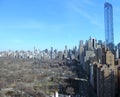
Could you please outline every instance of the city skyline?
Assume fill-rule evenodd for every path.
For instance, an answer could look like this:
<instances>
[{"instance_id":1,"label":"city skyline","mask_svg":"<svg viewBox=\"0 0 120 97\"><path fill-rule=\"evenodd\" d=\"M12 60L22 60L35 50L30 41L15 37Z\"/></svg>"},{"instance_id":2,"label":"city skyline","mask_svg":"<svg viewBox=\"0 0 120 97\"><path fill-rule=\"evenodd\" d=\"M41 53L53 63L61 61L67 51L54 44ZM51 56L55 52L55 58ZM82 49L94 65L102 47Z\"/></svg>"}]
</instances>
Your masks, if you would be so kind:
<instances>
[{"instance_id":1,"label":"city skyline","mask_svg":"<svg viewBox=\"0 0 120 97\"><path fill-rule=\"evenodd\" d=\"M104 6L105 0L100 0L102 1L95 0L94 2L91 0L80 0L82 1L77 0L73 1L71 0L61 1L49 0L41 1L37 0L33 2L32 0L25 0L27 1L21 0L14 0L8 1L10 0L3 0L5 1L0 1L0 31L1 35L0 36L1 40L0 43L1 45L0 50L6 50L10 49L14 50L17 49L19 50L24 49L28 49L33 50L34 46L40 49L51 48L52 45L54 47L52 48L60 49L64 49L65 45L67 45L69 49L70 48L74 46L79 44L79 40L87 40L90 36L94 37L98 40L100 40L105 41L104 20ZM120 22L119 18L120 14L119 5L119 1L108 0L107 2L111 3L113 5L114 15L114 38L115 44L119 43L119 24Z\"/></svg>"}]
</instances>

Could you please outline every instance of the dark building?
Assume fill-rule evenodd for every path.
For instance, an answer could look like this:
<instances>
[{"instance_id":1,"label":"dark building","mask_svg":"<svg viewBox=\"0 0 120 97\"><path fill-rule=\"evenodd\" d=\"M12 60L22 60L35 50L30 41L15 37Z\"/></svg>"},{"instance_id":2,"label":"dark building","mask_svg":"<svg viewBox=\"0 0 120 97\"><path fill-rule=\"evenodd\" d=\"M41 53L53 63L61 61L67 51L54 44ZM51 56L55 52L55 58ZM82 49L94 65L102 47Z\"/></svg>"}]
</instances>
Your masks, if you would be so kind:
<instances>
[{"instance_id":1,"label":"dark building","mask_svg":"<svg viewBox=\"0 0 120 97\"><path fill-rule=\"evenodd\" d=\"M103 64L105 65L101 64L98 64L97 71L97 97L115 97L115 72L114 67L110 66Z\"/></svg>"},{"instance_id":2,"label":"dark building","mask_svg":"<svg viewBox=\"0 0 120 97\"><path fill-rule=\"evenodd\" d=\"M118 67L117 80L118 81L117 86L118 90L118 94L120 97L120 91L119 93L120 89L120 64Z\"/></svg>"}]
</instances>

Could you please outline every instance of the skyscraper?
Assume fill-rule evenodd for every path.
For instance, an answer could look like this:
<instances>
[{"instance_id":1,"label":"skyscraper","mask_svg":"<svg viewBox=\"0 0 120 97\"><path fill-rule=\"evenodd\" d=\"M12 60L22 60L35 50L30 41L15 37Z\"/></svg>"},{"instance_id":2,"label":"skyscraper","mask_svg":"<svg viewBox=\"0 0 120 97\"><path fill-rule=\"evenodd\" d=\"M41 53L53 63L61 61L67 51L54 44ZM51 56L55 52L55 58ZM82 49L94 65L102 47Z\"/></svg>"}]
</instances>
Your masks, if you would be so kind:
<instances>
[{"instance_id":1,"label":"skyscraper","mask_svg":"<svg viewBox=\"0 0 120 97\"><path fill-rule=\"evenodd\" d=\"M111 4L107 2L104 4L104 15L105 29L105 39L106 45L113 44L114 44L114 39L113 26L113 9Z\"/></svg>"}]
</instances>

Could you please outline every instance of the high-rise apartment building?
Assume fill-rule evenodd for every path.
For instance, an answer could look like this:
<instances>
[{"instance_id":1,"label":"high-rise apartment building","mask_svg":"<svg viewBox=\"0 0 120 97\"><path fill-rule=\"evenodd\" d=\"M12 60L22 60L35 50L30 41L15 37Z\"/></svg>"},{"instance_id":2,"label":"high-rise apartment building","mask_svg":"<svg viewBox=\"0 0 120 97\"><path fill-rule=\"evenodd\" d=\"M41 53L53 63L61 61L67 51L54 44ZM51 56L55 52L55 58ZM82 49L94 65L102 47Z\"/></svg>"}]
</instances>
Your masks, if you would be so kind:
<instances>
[{"instance_id":1,"label":"high-rise apartment building","mask_svg":"<svg viewBox=\"0 0 120 97\"><path fill-rule=\"evenodd\" d=\"M113 55L111 51L106 51L106 64L113 66L115 65L114 60L114 53Z\"/></svg>"},{"instance_id":2,"label":"high-rise apartment building","mask_svg":"<svg viewBox=\"0 0 120 97\"><path fill-rule=\"evenodd\" d=\"M98 64L97 71L97 97L115 97L115 71L113 67L112 66L104 65L106 64L102 65L104 64Z\"/></svg>"},{"instance_id":3,"label":"high-rise apartment building","mask_svg":"<svg viewBox=\"0 0 120 97\"><path fill-rule=\"evenodd\" d=\"M87 49L89 50L93 50L97 48L97 40L93 38L89 37L91 38L87 41Z\"/></svg>"},{"instance_id":4,"label":"high-rise apartment building","mask_svg":"<svg viewBox=\"0 0 120 97\"><path fill-rule=\"evenodd\" d=\"M113 8L111 4L107 2L104 4L104 15L105 29L105 39L106 45L113 44L114 44L114 39L113 26ZM110 47L109 46L109 48L110 48Z\"/></svg>"}]
</instances>

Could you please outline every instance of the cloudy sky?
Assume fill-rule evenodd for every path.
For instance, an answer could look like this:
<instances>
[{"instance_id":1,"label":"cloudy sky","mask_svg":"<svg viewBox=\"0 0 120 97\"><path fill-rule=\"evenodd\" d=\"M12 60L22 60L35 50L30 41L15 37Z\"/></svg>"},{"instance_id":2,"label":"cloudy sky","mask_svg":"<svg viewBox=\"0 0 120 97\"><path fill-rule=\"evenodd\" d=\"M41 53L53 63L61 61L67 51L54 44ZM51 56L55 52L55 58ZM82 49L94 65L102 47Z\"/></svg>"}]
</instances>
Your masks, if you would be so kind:
<instances>
[{"instance_id":1,"label":"cloudy sky","mask_svg":"<svg viewBox=\"0 0 120 97\"><path fill-rule=\"evenodd\" d=\"M120 0L106 0L108 1L102 0L0 0L0 50L10 50L8 49L15 50L19 50L23 49L27 50L31 50L35 47L34 46L40 49L44 49L46 48L50 49L51 46L58 49L64 49L65 44L66 45L70 48L74 46L79 44L79 40L87 40L91 36L97 39L98 40L105 40L104 27L104 3L107 2L111 3L113 7L114 14L113 19L114 17L114 40L116 45L120 40L120 26L119 28L120 22Z\"/></svg>"}]
</instances>

